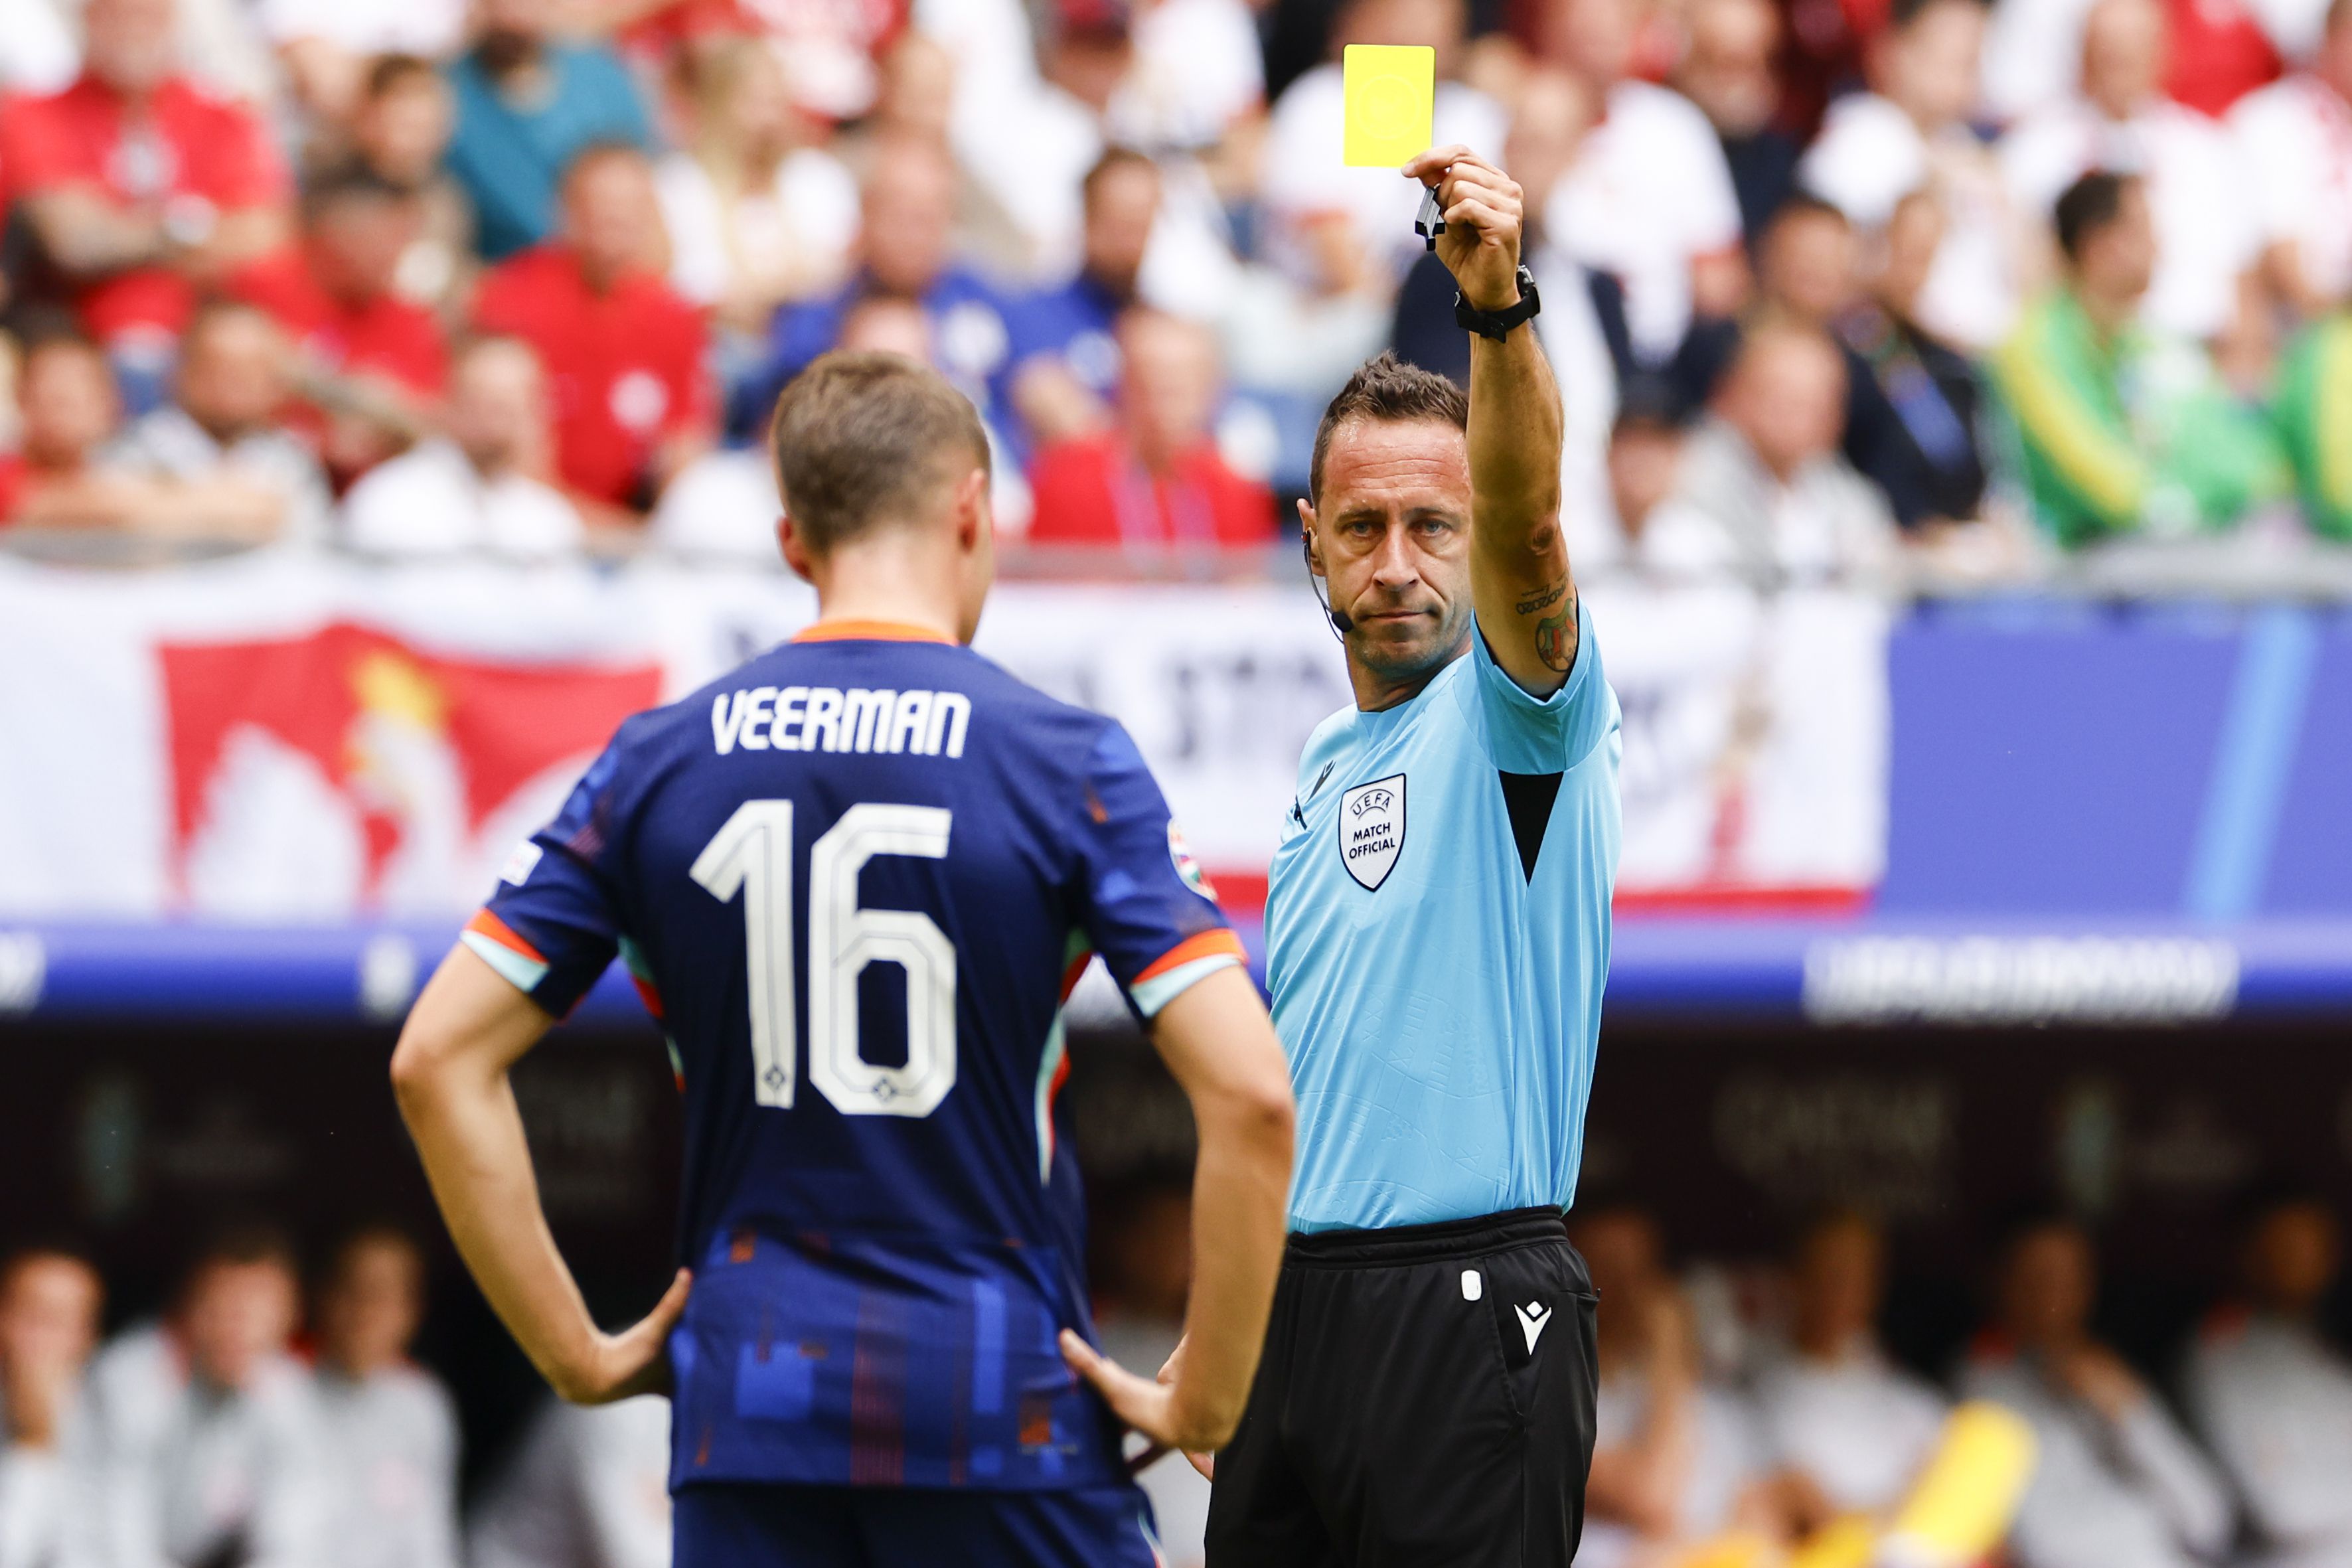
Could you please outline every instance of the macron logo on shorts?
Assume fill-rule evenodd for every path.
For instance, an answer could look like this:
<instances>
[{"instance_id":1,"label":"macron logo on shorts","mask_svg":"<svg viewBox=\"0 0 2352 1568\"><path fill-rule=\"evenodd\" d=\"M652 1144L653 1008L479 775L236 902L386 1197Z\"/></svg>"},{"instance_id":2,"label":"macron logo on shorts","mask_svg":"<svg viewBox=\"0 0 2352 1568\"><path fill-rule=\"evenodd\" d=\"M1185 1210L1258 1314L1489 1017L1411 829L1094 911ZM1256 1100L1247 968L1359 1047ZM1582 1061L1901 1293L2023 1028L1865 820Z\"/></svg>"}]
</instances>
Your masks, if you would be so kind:
<instances>
[{"instance_id":1,"label":"macron logo on shorts","mask_svg":"<svg viewBox=\"0 0 2352 1568\"><path fill-rule=\"evenodd\" d=\"M970 699L961 692L764 686L717 696L711 720L716 754L723 756L735 750L898 753L960 758L963 752L971 710Z\"/></svg>"},{"instance_id":2,"label":"macron logo on shorts","mask_svg":"<svg viewBox=\"0 0 2352 1568\"><path fill-rule=\"evenodd\" d=\"M1550 1309L1538 1302L1531 1302L1514 1309L1524 1334L1528 1353L1532 1353L1552 1313Z\"/></svg>"}]
</instances>

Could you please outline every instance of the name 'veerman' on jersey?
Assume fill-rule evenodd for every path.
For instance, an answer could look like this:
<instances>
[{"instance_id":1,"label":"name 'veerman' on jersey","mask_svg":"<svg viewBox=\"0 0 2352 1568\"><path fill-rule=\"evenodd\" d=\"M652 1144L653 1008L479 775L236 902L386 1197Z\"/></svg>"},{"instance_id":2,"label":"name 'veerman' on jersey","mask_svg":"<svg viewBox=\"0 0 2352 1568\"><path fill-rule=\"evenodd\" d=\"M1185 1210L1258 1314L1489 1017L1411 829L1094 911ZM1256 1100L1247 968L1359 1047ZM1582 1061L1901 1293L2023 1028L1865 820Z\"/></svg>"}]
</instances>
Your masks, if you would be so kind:
<instances>
[{"instance_id":1,"label":"name 'veerman' on jersey","mask_svg":"<svg viewBox=\"0 0 2352 1568\"><path fill-rule=\"evenodd\" d=\"M961 757L971 713L971 699L958 691L793 686L762 686L716 695L710 713L715 750L722 757L736 749L904 754Z\"/></svg>"}]
</instances>

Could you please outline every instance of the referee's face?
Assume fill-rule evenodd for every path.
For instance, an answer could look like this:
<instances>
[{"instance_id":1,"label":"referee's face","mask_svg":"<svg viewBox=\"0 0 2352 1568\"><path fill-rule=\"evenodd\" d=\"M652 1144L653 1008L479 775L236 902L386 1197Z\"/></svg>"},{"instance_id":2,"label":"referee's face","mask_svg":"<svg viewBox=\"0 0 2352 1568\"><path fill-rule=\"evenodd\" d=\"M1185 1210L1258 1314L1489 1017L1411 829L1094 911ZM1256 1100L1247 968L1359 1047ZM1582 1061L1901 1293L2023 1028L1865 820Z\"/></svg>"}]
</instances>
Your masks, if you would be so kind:
<instances>
[{"instance_id":1,"label":"referee's face","mask_svg":"<svg viewBox=\"0 0 2352 1568\"><path fill-rule=\"evenodd\" d=\"M1334 430L1326 457L1319 504L1299 507L1315 569L1324 577L1333 608L1351 624L1345 636L1350 658L1387 687L1414 689L1465 649L1474 612L1469 578L1472 486L1464 432L1443 421L1393 422L1355 419Z\"/></svg>"}]
</instances>

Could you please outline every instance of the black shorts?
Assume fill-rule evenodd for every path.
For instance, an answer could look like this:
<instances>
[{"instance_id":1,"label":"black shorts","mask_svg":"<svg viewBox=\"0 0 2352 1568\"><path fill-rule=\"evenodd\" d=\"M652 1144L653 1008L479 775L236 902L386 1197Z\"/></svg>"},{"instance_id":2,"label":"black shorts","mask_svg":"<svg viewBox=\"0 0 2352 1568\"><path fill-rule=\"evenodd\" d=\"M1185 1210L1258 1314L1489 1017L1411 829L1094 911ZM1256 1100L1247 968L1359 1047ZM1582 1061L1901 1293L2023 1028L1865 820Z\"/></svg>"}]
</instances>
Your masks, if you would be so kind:
<instances>
[{"instance_id":1,"label":"black shorts","mask_svg":"<svg viewBox=\"0 0 2352 1568\"><path fill-rule=\"evenodd\" d=\"M1291 1237L1285 1258L1263 1360L1237 1434L1218 1457L1207 1531L1208 1568L1566 1568L1578 1546L1594 1436L1594 1291L1557 1209L1536 1208L1444 1224Z\"/></svg>"}]
</instances>

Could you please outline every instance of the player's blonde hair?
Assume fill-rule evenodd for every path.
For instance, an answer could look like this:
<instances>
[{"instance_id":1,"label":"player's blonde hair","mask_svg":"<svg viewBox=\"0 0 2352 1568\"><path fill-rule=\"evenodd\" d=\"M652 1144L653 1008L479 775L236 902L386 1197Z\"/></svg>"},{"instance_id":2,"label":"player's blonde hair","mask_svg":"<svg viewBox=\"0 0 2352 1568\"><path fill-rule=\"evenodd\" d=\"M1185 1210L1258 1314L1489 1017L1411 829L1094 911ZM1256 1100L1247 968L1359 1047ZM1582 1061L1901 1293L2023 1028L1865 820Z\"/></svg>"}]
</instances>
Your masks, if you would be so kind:
<instances>
[{"instance_id":1,"label":"player's blonde hair","mask_svg":"<svg viewBox=\"0 0 2352 1568\"><path fill-rule=\"evenodd\" d=\"M906 356L879 351L835 352L819 357L787 385L773 413L772 437L782 499L796 531L819 554L879 524L917 521L940 490L973 468L991 468L986 436L972 404L937 371Z\"/></svg>"}]
</instances>

